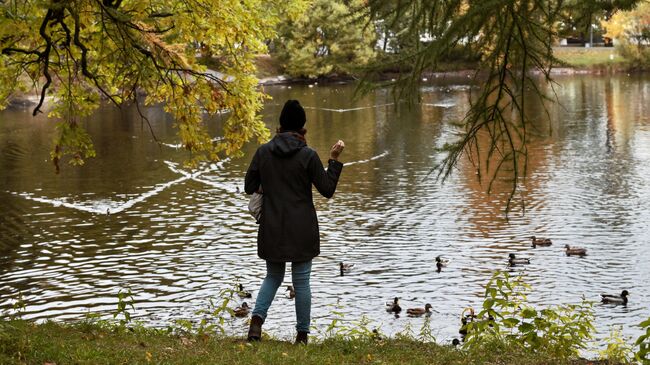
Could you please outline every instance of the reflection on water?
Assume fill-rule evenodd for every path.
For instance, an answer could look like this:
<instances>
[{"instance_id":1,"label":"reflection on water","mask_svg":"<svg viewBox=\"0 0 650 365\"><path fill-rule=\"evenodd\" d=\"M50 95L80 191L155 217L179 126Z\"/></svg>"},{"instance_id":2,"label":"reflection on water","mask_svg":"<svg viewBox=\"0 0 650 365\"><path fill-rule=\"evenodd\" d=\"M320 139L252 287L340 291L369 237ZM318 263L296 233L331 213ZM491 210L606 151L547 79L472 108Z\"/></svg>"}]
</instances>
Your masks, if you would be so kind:
<instances>
[{"instance_id":1,"label":"reflection on water","mask_svg":"<svg viewBox=\"0 0 650 365\"><path fill-rule=\"evenodd\" d=\"M312 279L315 326L323 326L331 321L330 309L338 300L348 320L367 315L389 333L403 329L408 320L417 329L423 319L395 318L385 313L383 303L398 295L405 307L432 303L436 335L441 341L456 336L461 309L480 304L482 287L495 269L505 269L510 251L532 257L532 264L520 269L535 289L529 298L537 304L574 303L583 297L597 301L601 292L631 291L628 307L596 306L598 330L604 335L611 325L623 325L625 335L638 335L637 323L650 315L650 261L648 211L650 204L650 80L625 77L560 77L557 92L561 103L548 105L552 122L545 121L542 106L531 106L540 119L529 152L528 172L520 196L525 201L526 215L514 214L506 221L502 211L510 189L507 181L497 181L492 194L486 194L471 164L463 161L445 186L434 181L431 168L442 159L436 148L455 136L451 123L464 116L470 86L451 83L424 86L421 106L395 105L386 89L352 102L353 85L266 88L273 97L263 114L273 130L284 99L297 97L307 108L308 143L324 156L337 138L346 141L345 168L334 200L316 199L322 235L322 255L315 260ZM258 289L264 273L263 263L256 255L256 224L246 211L247 199L240 191L254 145L246 146L246 157L207 165L190 172L180 164L187 156L177 148L172 122L158 106L146 110L160 145L140 123L136 111L106 106L85 124L95 141L98 156L81 168L64 168L58 176L48 159L54 128L44 117L32 118L28 110L12 109L0 112L0 310L8 310L19 291L25 297L27 318L80 319L87 311L108 313L115 308L117 290L128 287L135 293L137 316L151 325L166 325L179 318L190 318L223 288L238 280L247 288ZM279 293L265 327L277 335L290 335L294 322L292 304ZM565 244L587 247L590 256L582 258L564 256L561 247ZM553 237L554 246L531 249L529 235ZM450 265L437 274L434 259L438 254L451 260ZM210 132L217 138L223 115L208 120ZM355 263L354 269L343 277L339 276L338 262ZM234 320L230 331L239 334L246 330L243 320Z\"/></svg>"}]
</instances>

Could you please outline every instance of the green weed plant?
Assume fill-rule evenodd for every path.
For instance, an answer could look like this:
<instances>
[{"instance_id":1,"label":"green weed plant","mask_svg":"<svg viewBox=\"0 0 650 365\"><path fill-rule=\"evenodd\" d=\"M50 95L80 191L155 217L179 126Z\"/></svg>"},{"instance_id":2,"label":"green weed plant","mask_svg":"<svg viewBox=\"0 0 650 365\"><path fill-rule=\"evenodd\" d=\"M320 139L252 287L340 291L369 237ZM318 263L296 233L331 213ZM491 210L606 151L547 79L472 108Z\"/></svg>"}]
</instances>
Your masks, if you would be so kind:
<instances>
[{"instance_id":1,"label":"green weed plant","mask_svg":"<svg viewBox=\"0 0 650 365\"><path fill-rule=\"evenodd\" d=\"M497 271L486 286L482 309L476 316L469 319L463 329L467 331L464 348L472 350L480 349L488 343L500 342L512 347L517 347L528 351L552 353L560 359L568 359L577 357L580 350L585 348L588 340L592 338L594 316L591 303L583 299L582 303L576 305L572 304L552 306L547 308L537 309L527 303L527 293L530 289L529 285L524 282L521 276L514 277L503 271Z\"/></svg>"},{"instance_id":2,"label":"green weed plant","mask_svg":"<svg viewBox=\"0 0 650 365\"><path fill-rule=\"evenodd\" d=\"M342 311L343 307L338 299L335 304L328 305L331 307L330 313L332 314L333 318L322 333L325 339L350 340L366 340L375 339L382 336L379 330L367 316L362 316L361 319L354 321L346 321L344 314Z\"/></svg>"},{"instance_id":3,"label":"green weed plant","mask_svg":"<svg viewBox=\"0 0 650 365\"><path fill-rule=\"evenodd\" d=\"M216 299L210 298L208 308L196 311L195 314L202 316L202 317L196 329L195 333L201 336L212 334L216 334L223 337L226 333L226 321L234 316L234 311L229 305L233 300L234 296L238 291L236 282L232 288L227 288L220 290Z\"/></svg>"},{"instance_id":4,"label":"green weed plant","mask_svg":"<svg viewBox=\"0 0 650 365\"><path fill-rule=\"evenodd\" d=\"M646 321L641 322L639 326L646 332L636 340L635 344L639 349L635 354L635 358L644 365L650 365L650 317Z\"/></svg>"},{"instance_id":5,"label":"green weed plant","mask_svg":"<svg viewBox=\"0 0 650 365\"><path fill-rule=\"evenodd\" d=\"M130 288L125 289L127 290L119 290L117 296L118 301L116 310L113 315L114 320L120 317L119 322L119 327L126 327L131 321L131 311L135 311L134 300L132 292Z\"/></svg>"},{"instance_id":6,"label":"green weed plant","mask_svg":"<svg viewBox=\"0 0 650 365\"><path fill-rule=\"evenodd\" d=\"M599 352L600 359L614 364L628 364L632 363L632 348L625 340L622 334L622 327L615 327L611 329L609 336L605 340L607 347Z\"/></svg>"}]
</instances>

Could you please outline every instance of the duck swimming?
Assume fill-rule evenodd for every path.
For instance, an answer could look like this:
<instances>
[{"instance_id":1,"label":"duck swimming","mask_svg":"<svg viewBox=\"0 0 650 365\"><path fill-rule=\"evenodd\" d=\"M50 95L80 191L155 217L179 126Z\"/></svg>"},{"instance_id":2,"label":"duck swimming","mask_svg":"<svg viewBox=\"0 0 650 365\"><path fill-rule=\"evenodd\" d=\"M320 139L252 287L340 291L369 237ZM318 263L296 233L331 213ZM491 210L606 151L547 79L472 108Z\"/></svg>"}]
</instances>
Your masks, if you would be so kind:
<instances>
[{"instance_id":1,"label":"duck swimming","mask_svg":"<svg viewBox=\"0 0 650 365\"><path fill-rule=\"evenodd\" d=\"M464 341L466 336L468 332L468 323L486 324L490 327L493 327L495 318L491 315L488 315L487 318L483 318L479 319L475 313L473 307L465 308L461 314L461 327L459 331L462 340Z\"/></svg>"},{"instance_id":2,"label":"duck swimming","mask_svg":"<svg viewBox=\"0 0 650 365\"><path fill-rule=\"evenodd\" d=\"M242 284L238 284L238 289L237 293L240 298L252 298L252 294L249 292L244 290L243 286Z\"/></svg>"},{"instance_id":3,"label":"duck swimming","mask_svg":"<svg viewBox=\"0 0 650 365\"><path fill-rule=\"evenodd\" d=\"M616 304L627 305L628 301L627 297L629 294L627 290L623 290L621 294L619 295L615 295L601 294L601 301L602 303L611 304Z\"/></svg>"},{"instance_id":4,"label":"duck swimming","mask_svg":"<svg viewBox=\"0 0 650 365\"><path fill-rule=\"evenodd\" d=\"M401 307L399 306L398 299L399 301L398 297L395 297L393 301L394 302L390 302L386 303L386 310L387 312L391 312L397 314L401 312Z\"/></svg>"},{"instance_id":5,"label":"duck swimming","mask_svg":"<svg viewBox=\"0 0 650 365\"><path fill-rule=\"evenodd\" d=\"M530 264L530 259L528 258L517 258L514 253L510 253L508 263L509 261L509 266L512 266L524 264Z\"/></svg>"},{"instance_id":6,"label":"duck swimming","mask_svg":"<svg viewBox=\"0 0 650 365\"><path fill-rule=\"evenodd\" d=\"M292 285L288 285L286 291L287 291L286 296L289 299L294 299L295 297L295 291L293 286Z\"/></svg>"},{"instance_id":7,"label":"duck swimming","mask_svg":"<svg viewBox=\"0 0 650 365\"><path fill-rule=\"evenodd\" d=\"M565 251L567 256L573 256L571 255L582 256L586 256L587 254L587 249L578 247L571 247L568 243L565 247L566 251Z\"/></svg>"},{"instance_id":8,"label":"duck swimming","mask_svg":"<svg viewBox=\"0 0 650 365\"><path fill-rule=\"evenodd\" d=\"M341 261L339 265L340 267L340 276L344 276L344 273L348 272L353 268L354 264L347 264L342 262Z\"/></svg>"},{"instance_id":9,"label":"duck swimming","mask_svg":"<svg viewBox=\"0 0 650 365\"><path fill-rule=\"evenodd\" d=\"M450 260L448 259L441 258L441 256L437 256L435 259L436 263L440 263L443 267L445 267L449 264Z\"/></svg>"},{"instance_id":10,"label":"duck swimming","mask_svg":"<svg viewBox=\"0 0 650 365\"><path fill-rule=\"evenodd\" d=\"M424 308L408 308L406 312L409 316L420 316L426 314L431 314L430 308L431 309L432 308L431 304L427 303Z\"/></svg>"},{"instance_id":11,"label":"duck swimming","mask_svg":"<svg viewBox=\"0 0 650 365\"><path fill-rule=\"evenodd\" d=\"M462 339L465 340L464 339L467 334L467 324L474 321L477 317L475 314L474 309L471 307L467 307L469 308L465 308L461 314L461 327L459 330L459 335L460 333Z\"/></svg>"},{"instance_id":12,"label":"duck swimming","mask_svg":"<svg viewBox=\"0 0 650 365\"><path fill-rule=\"evenodd\" d=\"M439 256L438 255L435 259L436 263L437 271L439 274L442 270L442 268L447 266L449 262L449 260L447 259L443 259Z\"/></svg>"},{"instance_id":13,"label":"duck swimming","mask_svg":"<svg viewBox=\"0 0 650 365\"><path fill-rule=\"evenodd\" d=\"M538 246L550 246L553 244L552 243L551 239L547 238L537 238L536 236L532 236L530 237L532 240L532 247L535 248Z\"/></svg>"},{"instance_id":14,"label":"duck swimming","mask_svg":"<svg viewBox=\"0 0 650 365\"><path fill-rule=\"evenodd\" d=\"M250 308L246 302L243 302L241 306L239 307L237 307L233 310L235 317L244 317L248 315L250 311Z\"/></svg>"}]
</instances>

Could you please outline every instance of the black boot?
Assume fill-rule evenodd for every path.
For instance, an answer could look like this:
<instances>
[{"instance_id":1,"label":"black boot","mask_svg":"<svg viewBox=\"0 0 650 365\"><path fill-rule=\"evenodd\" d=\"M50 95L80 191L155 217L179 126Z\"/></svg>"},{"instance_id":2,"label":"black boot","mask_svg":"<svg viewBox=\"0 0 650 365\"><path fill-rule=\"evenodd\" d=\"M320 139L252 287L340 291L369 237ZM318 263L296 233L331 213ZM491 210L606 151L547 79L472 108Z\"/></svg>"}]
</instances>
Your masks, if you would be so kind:
<instances>
[{"instance_id":1,"label":"black boot","mask_svg":"<svg viewBox=\"0 0 650 365\"><path fill-rule=\"evenodd\" d=\"M261 340L262 330L262 325L265 321L260 317L256 315L253 315L251 319L250 325L247 338L247 341L251 342L254 341L259 341Z\"/></svg>"},{"instance_id":2,"label":"black boot","mask_svg":"<svg viewBox=\"0 0 650 365\"><path fill-rule=\"evenodd\" d=\"M308 332L298 331L297 334L295 342L295 344L302 344L307 345L308 341Z\"/></svg>"}]
</instances>

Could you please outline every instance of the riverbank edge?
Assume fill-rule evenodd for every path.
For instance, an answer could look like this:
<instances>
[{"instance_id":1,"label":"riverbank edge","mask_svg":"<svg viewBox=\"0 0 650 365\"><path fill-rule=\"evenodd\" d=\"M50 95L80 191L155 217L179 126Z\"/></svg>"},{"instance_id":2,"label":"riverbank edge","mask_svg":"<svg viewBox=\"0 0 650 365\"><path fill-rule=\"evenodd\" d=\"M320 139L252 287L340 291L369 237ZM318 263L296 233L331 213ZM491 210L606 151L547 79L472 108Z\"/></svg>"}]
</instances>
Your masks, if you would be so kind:
<instances>
[{"instance_id":1,"label":"riverbank edge","mask_svg":"<svg viewBox=\"0 0 650 365\"><path fill-rule=\"evenodd\" d=\"M650 69L646 68L631 67L621 63L614 65L603 65L599 64L586 67L582 66L574 66L566 65L559 67L552 68L550 71L551 76L592 75L641 74L650 72ZM283 85L344 84L351 84L360 81L358 77L333 74L315 78L293 77L280 74L271 76L262 77L258 75L258 85L262 87L266 86ZM426 71L421 74L422 80L445 79L472 79L477 76L477 69L460 69L458 70L436 71ZM37 104L39 99L39 95L23 94L18 94L11 97L8 104L13 107L21 107L25 108L33 106ZM386 71L379 74L375 81L382 82L390 82L398 78L400 74L390 71ZM51 95L45 98L47 103L54 99ZM533 71L534 74L542 75L541 71ZM212 73L217 73L216 71L208 70Z\"/></svg>"},{"instance_id":2,"label":"riverbank edge","mask_svg":"<svg viewBox=\"0 0 650 365\"><path fill-rule=\"evenodd\" d=\"M579 359L566 361L555 358L552 354L536 353L511 348L498 343L489 345L479 351L470 352L449 346L407 339L329 339L298 346L288 342L270 339L251 344L240 338L203 335L184 335L172 334L165 330L154 329L138 326L131 328L88 322L64 323L52 322L38 323L22 320L0 320L0 363L5 364L158 364L264 364L469 364L569 364L582 365L608 362Z\"/></svg>"},{"instance_id":3,"label":"riverbank edge","mask_svg":"<svg viewBox=\"0 0 650 365\"><path fill-rule=\"evenodd\" d=\"M643 74L650 71L649 69L636 68L632 68L624 66L598 65L599 66L583 67L563 66L550 69L550 76L591 75ZM319 83L324 84L346 84L358 82L359 78L351 76L331 75L314 78L291 77L287 75L278 75L259 78L259 85L265 86L269 85L299 85ZM426 80L452 78L471 78L475 77L477 73L477 69L461 69L463 70L443 71L427 71L422 73L421 77ZM390 81L399 77L398 73L386 72L380 74L380 77L375 81ZM533 74L542 75L542 71L533 71Z\"/></svg>"}]
</instances>

